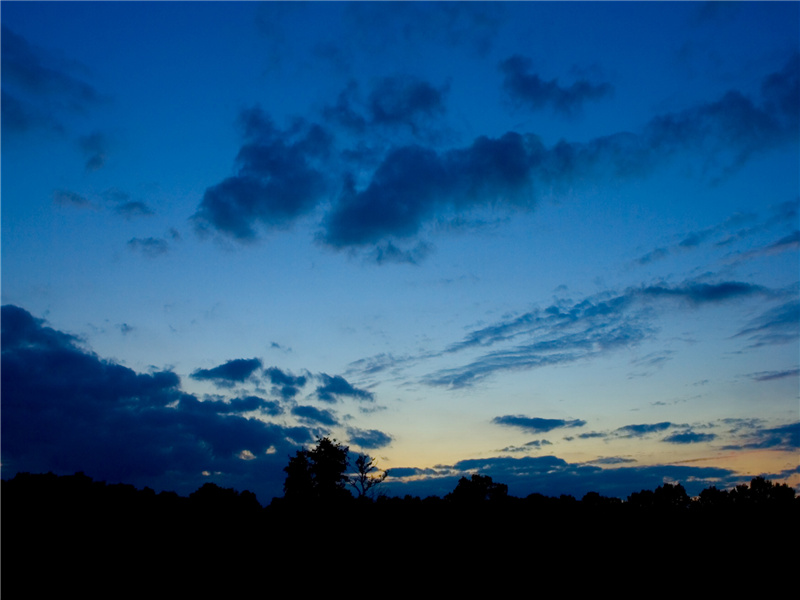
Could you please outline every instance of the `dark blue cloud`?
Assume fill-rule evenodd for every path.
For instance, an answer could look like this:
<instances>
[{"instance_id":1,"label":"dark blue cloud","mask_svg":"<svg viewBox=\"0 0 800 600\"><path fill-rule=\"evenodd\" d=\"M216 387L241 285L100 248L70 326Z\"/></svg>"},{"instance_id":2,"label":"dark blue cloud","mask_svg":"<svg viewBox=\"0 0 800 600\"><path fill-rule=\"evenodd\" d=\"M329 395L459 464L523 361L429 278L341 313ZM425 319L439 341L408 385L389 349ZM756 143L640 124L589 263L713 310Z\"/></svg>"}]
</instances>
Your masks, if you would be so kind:
<instances>
[{"instance_id":1,"label":"dark blue cloud","mask_svg":"<svg viewBox=\"0 0 800 600\"><path fill-rule=\"evenodd\" d=\"M255 358L251 359L235 359L213 368L209 369L197 369L189 376L196 380L209 380L219 385L230 385L236 382L242 383L249 378L254 372L262 367L261 359Z\"/></svg>"},{"instance_id":2,"label":"dark blue cloud","mask_svg":"<svg viewBox=\"0 0 800 600\"><path fill-rule=\"evenodd\" d=\"M444 112L443 96L444 90L433 86L427 82L411 77L388 77L379 81L370 95L368 105L372 123L378 125L407 125L413 129L419 117L434 117Z\"/></svg>"},{"instance_id":3,"label":"dark blue cloud","mask_svg":"<svg viewBox=\"0 0 800 600\"><path fill-rule=\"evenodd\" d=\"M582 78L567 87L560 86L556 79L549 81L544 81L536 74L530 72L533 61L517 54L500 63L500 69L504 76L503 87L514 102L518 105L534 109L539 109L550 106L557 112L567 115L572 115L580 111L585 102L601 99L613 94L613 87L607 83L592 83Z\"/></svg>"},{"instance_id":4,"label":"dark blue cloud","mask_svg":"<svg viewBox=\"0 0 800 600\"><path fill-rule=\"evenodd\" d=\"M327 187L325 178L318 162L329 154L332 142L331 136L320 126L298 122L286 130L278 130L267 115L258 107L242 112L240 120L244 130L245 142L237 156L238 173L207 189L193 220L201 230L210 228L241 241L251 240L257 237L256 225L270 228L286 226L312 210L323 197Z\"/></svg>"},{"instance_id":5,"label":"dark blue cloud","mask_svg":"<svg viewBox=\"0 0 800 600\"><path fill-rule=\"evenodd\" d=\"M717 438L717 434L707 433L702 433L686 430L687 431L677 432L665 437L662 441L675 444L691 444L711 441Z\"/></svg>"},{"instance_id":6,"label":"dark blue cloud","mask_svg":"<svg viewBox=\"0 0 800 600\"><path fill-rule=\"evenodd\" d=\"M581 181L643 176L681 152L689 151L730 160L722 170L726 173L742 164L752 155L788 142L796 137L799 110L785 99L795 97L796 61L794 57L781 72L766 77L760 104L736 91L729 92L722 99L679 112L661 115L651 120L641 133L618 133L596 138L585 143L561 141L548 150L536 136L510 132L499 138L478 137L470 146L439 152L430 147L411 145L394 148L387 153L367 184L360 190L348 178L341 195L324 221L320 239L334 248L370 246L389 239L411 238L440 215L454 211L462 213L478 206L533 207L539 195L533 190L554 190ZM573 95L578 98L591 87Z\"/></svg>"},{"instance_id":7,"label":"dark blue cloud","mask_svg":"<svg viewBox=\"0 0 800 600\"><path fill-rule=\"evenodd\" d=\"M390 478L386 483L387 492L393 495L443 496L454 489L459 478L475 472L492 477L494 481L507 484L511 495L523 497L533 493L555 496L567 493L580 498L591 490L606 496L625 498L632 493L644 489L654 489L667 481L680 481L691 495L699 493L703 488L714 485L720 488L731 487L745 480L728 469L677 465L658 465L642 467L601 467L594 464L571 463L554 456L516 458L504 457L465 460L449 466L439 465L434 469L435 473L425 472L412 468L390 469ZM603 464L609 465L619 461L613 460Z\"/></svg>"},{"instance_id":8,"label":"dark blue cloud","mask_svg":"<svg viewBox=\"0 0 800 600\"><path fill-rule=\"evenodd\" d=\"M76 337L50 328L18 306L2 306L2 444L4 476L22 471L67 474L82 471L98 479L189 493L204 483L202 472L217 473L220 481L235 480L237 485L268 494L264 499L280 493L285 456L298 445L311 441L311 432L303 427L284 427L258 419L239 416L246 411L274 414L278 405L255 397L238 398L228 401L202 401L181 391L179 377L170 370L143 374L100 358L82 347Z\"/></svg>"},{"instance_id":9,"label":"dark blue cloud","mask_svg":"<svg viewBox=\"0 0 800 600\"><path fill-rule=\"evenodd\" d=\"M370 450L382 448L389 445L393 440L392 436L378 430L366 430L351 428L348 431L350 443L360 447L366 450Z\"/></svg>"},{"instance_id":10,"label":"dark blue cloud","mask_svg":"<svg viewBox=\"0 0 800 600\"><path fill-rule=\"evenodd\" d=\"M228 400L220 399L206 399L202 401L190 395L182 395L180 402L180 407L185 410L190 410L196 412L223 414L237 414L251 412L257 412L271 416L276 416L283 413L283 409L278 402L268 400L255 396L247 396Z\"/></svg>"},{"instance_id":11,"label":"dark blue cloud","mask_svg":"<svg viewBox=\"0 0 800 600\"><path fill-rule=\"evenodd\" d=\"M291 413L302 421L311 425L317 425L334 426L340 424L335 415L330 411L318 408L308 405L298 405L291 410Z\"/></svg>"},{"instance_id":12,"label":"dark blue cloud","mask_svg":"<svg viewBox=\"0 0 800 600\"><path fill-rule=\"evenodd\" d=\"M550 431L559 428L568 428L581 427L585 425L586 421L575 419L577 420L550 419L526 417L521 415L507 415L505 416L495 417L492 422L499 425L515 427L534 433L541 433Z\"/></svg>"},{"instance_id":13,"label":"dark blue cloud","mask_svg":"<svg viewBox=\"0 0 800 600\"><path fill-rule=\"evenodd\" d=\"M264 370L265 375L274 386L273 391L285 399L293 398L299 393L301 388L306 384L307 380L306 376L295 376L283 371L276 367L271 367Z\"/></svg>"},{"instance_id":14,"label":"dark blue cloud","mask_svg":"<svg viewBox=\"0 0 800 600\"><path fill-rule=\"evenodd\" d=\"M542 151L539 141L514 133L508 133L500 138L480 137L469 147L440 154L430 148L414 145L392 149L376 170L368 186L359 192L351 179L346 180L344 189L336 205L326 218L321 239L328 245L339 248L374 244L388 237L408 238L416 235L422 225L440 211L452 208L463 210L474 206L498 202L508 205L527 205L532 199L529 176L530 165Z\"/></svg>"},{"instance_id":15,"label":"dark blue cloud","mask_svg":"<svg viewBox=\"0 0 800 600\"><path fill-rule=\"evenodd\" d=\"M736 298L767 294L768 290L761 286L740 282L724 282L717 284L690 283L675 287L659 286L648 286L641 289L640 293L646 297L670 297L684 299L694 304L717 303L722 302Z\"/></svg>"},{"instance_id":16,"label":"dark blue cloud","mask_svg":"<svg viewBox=\"0 0 800 600\"><path fill-rule=\"evenodd\" d=\"M659 422L661 423L649 424L641 424L627 425L616 429L615 433L624 437L641 437L656 432L663 431L671 427L673 424L669 422Z\"/></svg>"},{"instance_id":17,"label":"dark blue cloud","mask_svg":"<svg viewBox=\"0 0 800 600\"><path fill-rule=\"evenodd\" d=\"M27 40L4 25L2 29L0 57L2 62L3 116L3 129L12 132L22 132L37 127L44 127L63 131L61 113L66 112L83 114L106 100L91 84L70 73L67 61L63 61L58 64L46 57L44 52L30 44ZM90 168L97 162L90 157L86 167Z\"/></svg>"},{"instance_id":18,"label":"dark blue cloud","mask_svg":"<svg viewBox=\"0 0 800 600\"><path fill-rule=\"evenodd\" d=\"M323 401L332 403L336 402L343 397L348 397L363 401L375 401L374 393L361 389L355 387L340 376L330 376L322 372L318 377L322 381L322 385L318 386L316 390L317 397Z\"/></svg>"},{"instance_id":19,"label":"dark blue cloud","mask_svg":"<svg viewBox=\"0 0 800 600\"><path fill-rule=\"evenodd\" d=\"M789 424L773 428L754 428L745 434L745 441L741 444L724 446L723 449L770 449L792 451L797 451L800 447L800 422L795 422Z\"/></svg>"}]
</instances>

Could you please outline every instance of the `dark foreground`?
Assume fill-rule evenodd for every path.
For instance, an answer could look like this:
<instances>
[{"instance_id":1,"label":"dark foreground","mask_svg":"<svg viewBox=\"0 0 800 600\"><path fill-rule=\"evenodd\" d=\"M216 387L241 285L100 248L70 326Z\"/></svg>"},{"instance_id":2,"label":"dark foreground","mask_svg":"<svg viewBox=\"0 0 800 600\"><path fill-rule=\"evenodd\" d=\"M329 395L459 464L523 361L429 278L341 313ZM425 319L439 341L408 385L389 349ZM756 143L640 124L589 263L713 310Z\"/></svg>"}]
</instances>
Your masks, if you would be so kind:
<instances>
[{"instance_id":1,"label":"dark foreground","mask_svg":"<svg viewBox=\"0 0 800 600\"><path fill-rule=\"evenodd\" d=\"M2 484L2 591L4 598L47 598L76 594L80 597L206 597L262 594L300 595L337 590L360 596L415 589L423 595L510 590L544 590L556 584L561 591L616 590L626 597L638 588L680 583L697 591L710 592L732 586L740 590L790 577L796 565L800 501L789 487L754 481L738 495L714 490L692 501L674 485L632 495L626 503L590 493L580 501L570 497L550 498L535 494L523 499L510 497L382 498L376 501L346 497L336 501L287 502L279 498L263 509L253 495L207 484L187 498L171 493L96 482L81 474L66 476L21 474Z\"/></svg>"}]
</instances>

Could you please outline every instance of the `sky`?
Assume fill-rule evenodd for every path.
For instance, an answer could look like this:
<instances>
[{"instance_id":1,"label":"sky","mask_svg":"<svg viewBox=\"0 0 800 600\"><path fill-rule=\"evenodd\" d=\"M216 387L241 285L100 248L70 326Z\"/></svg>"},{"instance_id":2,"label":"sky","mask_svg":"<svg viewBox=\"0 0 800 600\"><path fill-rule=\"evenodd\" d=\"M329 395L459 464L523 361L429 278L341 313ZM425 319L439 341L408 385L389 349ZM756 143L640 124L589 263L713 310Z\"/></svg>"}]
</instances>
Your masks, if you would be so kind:
<instances>
[{"instance_id":1,"label":"sky","mask_svg":"<svg viewBox=\"0 0 800 600\"><path fill-rule=\"evenodd\" d=\"M615 497L677 481L694 495L707 486L729 487L758 475L799 487L800 410L799 393L800 4L793 2L319 3L1 2L2 26L2 475L53 471L189 494L206 482L255 492L262 504L281 494L289 455L326 435L376 459L390 473L383 490L390 495L445 495L470 472L488 475L518 496L599 493Z\"/></svg>"}]
</instances>

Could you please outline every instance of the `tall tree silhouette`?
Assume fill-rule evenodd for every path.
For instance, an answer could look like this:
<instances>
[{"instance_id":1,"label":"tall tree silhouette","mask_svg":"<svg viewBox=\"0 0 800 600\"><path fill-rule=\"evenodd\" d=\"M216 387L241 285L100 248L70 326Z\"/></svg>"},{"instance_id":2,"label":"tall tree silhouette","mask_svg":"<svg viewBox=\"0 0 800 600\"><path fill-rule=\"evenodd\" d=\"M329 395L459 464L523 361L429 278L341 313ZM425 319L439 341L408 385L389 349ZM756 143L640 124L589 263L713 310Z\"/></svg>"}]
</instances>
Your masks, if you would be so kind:
<instances>
[{"instance_id":1,"label":"tall tree silhouette","mask_svg":"<svg viewBox=\"0 0 800 600\"><path fill-rule=\"evenodd\" d=\"M380 485L388 476L388 472L380 470L375 462L375 459L361 453L355 461L356 473L349 478L349 483L357 492L359 498L365 497L374 493L376 487Z\"/></svg>"},{"instance_id":2,"label":"tall tree silhouette","mask_svg":"<svg viewBox=\"0 0 800 600\"><path fill-rule=\"evenodd\" d=\"M295 501L333 501L351 497L345 487L348 481L346 473L348 462L348 447L326 437L319 438L316 446L312 449L297 451L295 456L290 458L289 464L284 469L287 475L284 485L285 499Z\"/></svg>"}]
</instances>

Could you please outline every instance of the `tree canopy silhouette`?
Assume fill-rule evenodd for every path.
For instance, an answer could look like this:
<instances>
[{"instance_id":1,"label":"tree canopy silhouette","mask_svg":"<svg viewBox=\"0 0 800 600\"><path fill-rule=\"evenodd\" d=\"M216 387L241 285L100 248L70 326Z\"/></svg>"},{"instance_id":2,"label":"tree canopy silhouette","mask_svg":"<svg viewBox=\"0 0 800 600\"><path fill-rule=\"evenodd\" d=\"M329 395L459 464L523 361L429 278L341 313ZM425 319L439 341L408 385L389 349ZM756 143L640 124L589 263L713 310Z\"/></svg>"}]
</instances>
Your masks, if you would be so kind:
<instances>
[{"instance_id":1,"label":"tree canopy silhouette","mask_svg":"<svg viewBox=\"0 0 800 600\"><path fill-rule=\"evenodd\" d=\"M314 448L307 450L299 450L284 469L287 475L284 485L285 499L293 501L335 501L352 497L345 487L348 481L347 472L349 448L327 437L319 438Z\"/></svg>"}]
</instances>

